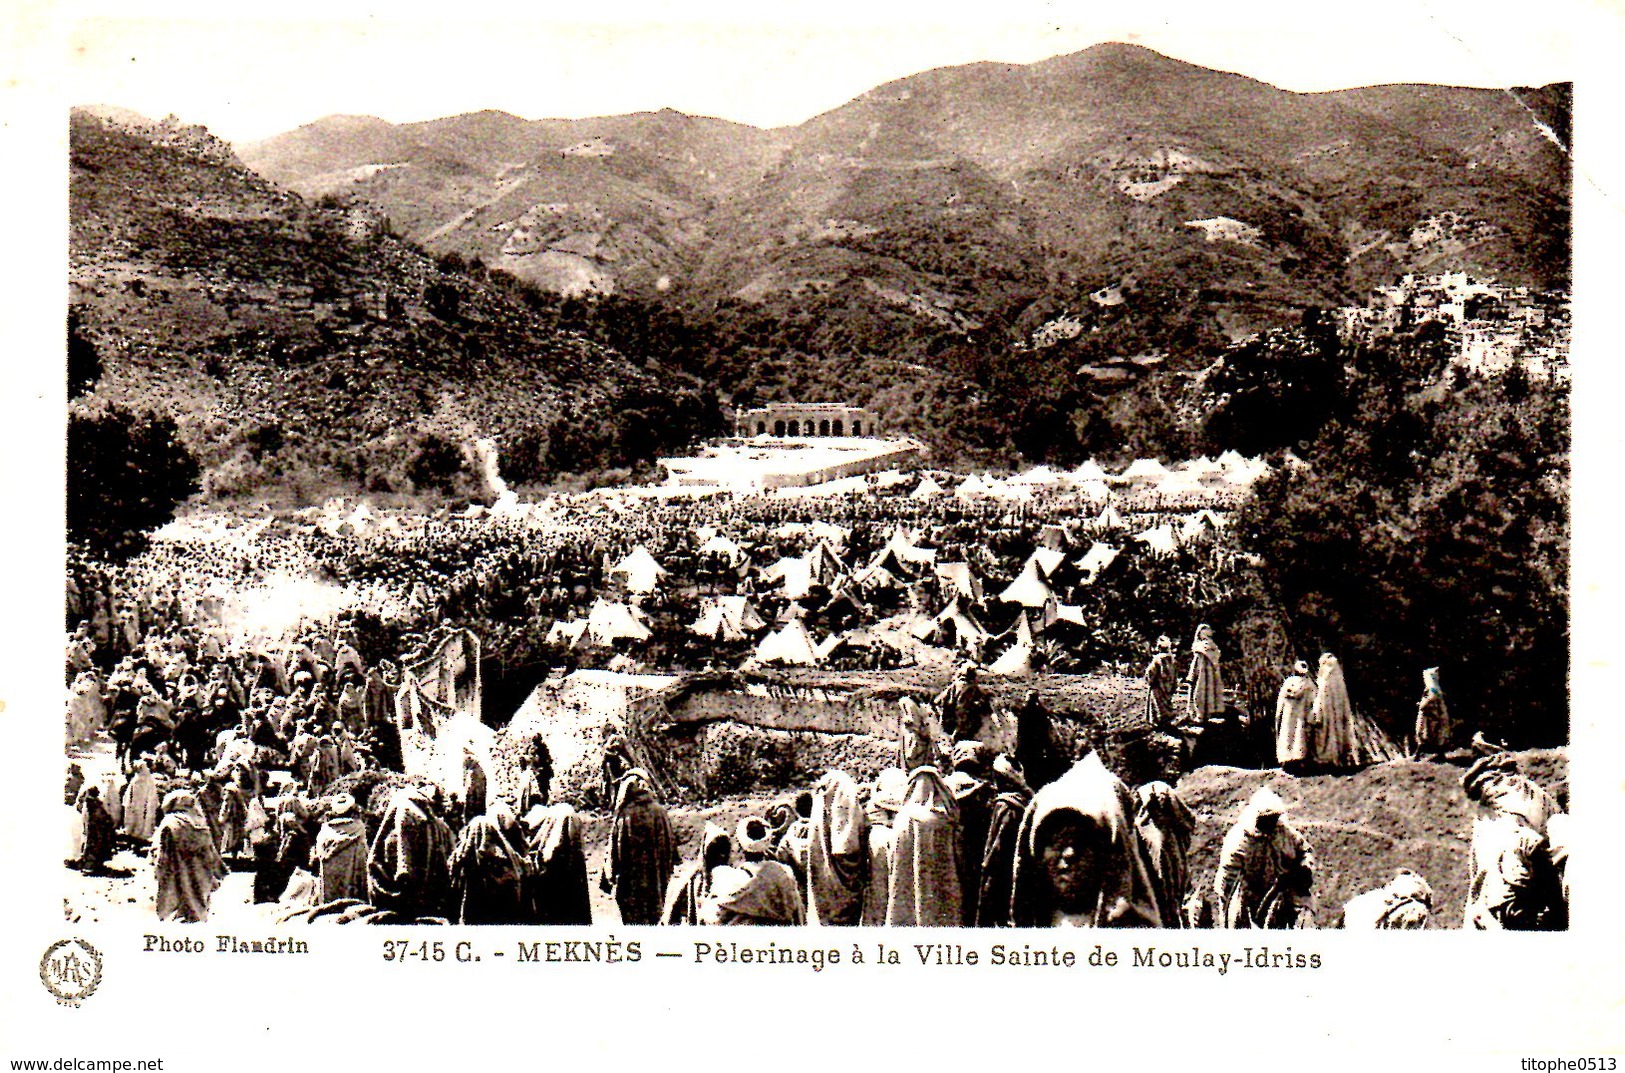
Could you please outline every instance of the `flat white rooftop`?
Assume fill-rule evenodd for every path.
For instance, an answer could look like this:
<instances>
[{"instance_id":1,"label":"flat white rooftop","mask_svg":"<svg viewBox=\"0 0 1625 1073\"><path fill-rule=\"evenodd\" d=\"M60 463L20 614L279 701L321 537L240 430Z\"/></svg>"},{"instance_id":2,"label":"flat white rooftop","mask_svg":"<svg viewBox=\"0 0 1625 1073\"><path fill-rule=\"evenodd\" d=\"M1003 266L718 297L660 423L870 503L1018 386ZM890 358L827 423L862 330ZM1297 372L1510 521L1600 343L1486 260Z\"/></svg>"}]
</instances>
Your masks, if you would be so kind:
<instances>
[{"instance_id":1,"label":"flat white rooftop","mask_svg":"<svg viewBox=\"0 0 1625 1073\"><path fill-rule=\"evenodd\" d=\"M756 436L751 438L715 441L704 446L697 457L661 458L658 463L668 471L668 485L759 490L808 486L895 467L923 455L924 445L910 438Z\"/></svg>"}]
</instances>

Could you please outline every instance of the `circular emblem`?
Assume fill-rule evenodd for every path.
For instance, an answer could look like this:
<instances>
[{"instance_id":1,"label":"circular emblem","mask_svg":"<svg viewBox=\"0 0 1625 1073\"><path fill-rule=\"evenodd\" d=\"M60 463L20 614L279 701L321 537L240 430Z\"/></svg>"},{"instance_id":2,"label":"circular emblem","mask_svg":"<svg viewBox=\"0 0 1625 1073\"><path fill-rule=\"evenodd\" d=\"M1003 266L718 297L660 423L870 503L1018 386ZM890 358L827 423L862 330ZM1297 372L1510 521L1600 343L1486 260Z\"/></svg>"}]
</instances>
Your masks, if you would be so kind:
<instances>
[{"instance_id":1,"label":"circular emblem","mask_svg":"<svg viewBox=\"0 0 1625 1073\"><path fill-rule=\"evenodd\" d=\"M49 947L42 958L39 971L42 983L61 1005L77 1006L95 992L101 980L103 964L101 953L81 938L58 940Z\"/></svg>"}]
</instances>

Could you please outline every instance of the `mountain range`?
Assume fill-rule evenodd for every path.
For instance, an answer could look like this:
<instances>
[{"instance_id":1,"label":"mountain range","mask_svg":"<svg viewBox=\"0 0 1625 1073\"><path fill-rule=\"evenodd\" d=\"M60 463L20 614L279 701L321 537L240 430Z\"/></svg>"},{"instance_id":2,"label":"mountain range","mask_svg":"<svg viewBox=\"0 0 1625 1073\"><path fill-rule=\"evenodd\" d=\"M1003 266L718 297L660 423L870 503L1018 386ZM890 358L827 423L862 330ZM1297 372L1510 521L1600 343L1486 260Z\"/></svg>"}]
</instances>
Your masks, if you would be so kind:
<instances>
[{"instance_id":1,"label":"mountain range","mask_svg":"<svg viewBox=\"0 0 1625 1073\"><path fill-rule=\"evenodd\" d=\"M704 310L735 301L816 325L807 343L825 351L898 349L922 338L997 329L1025 337L1059 317L1152 348L1233 339L1294 320L1303 307L1342 305L1405 272L1457 270L1547 289L1566 285L1568 258L1567 85L1507 90L1401 85L1304 94L1182 62L1134 45L1110 44L1028 65L977 63L904 77L795 127L768 130L668 111L583 120L528 120L495 111L396 126L371 117L331 117L237 150L246 165L305 196L344 193L375 203L403 234L433 250L477 258L560 294L617 293ZM1162 331L1170 301L1188 307L1179 339Z\"/></svg>"},{"instance_id":2,"label":"mountain range","mask_svg":"<svg viewBox=\"0 0 1625 1073\"><path fill-rule=\"evenodd\" d=\"M1116 43L1029 65L980 63L901 78L797 126L770 130L669 111L580 120L528 120L495 110L399 126L372 117L334 116L252 145L229 146L201 128L105 107L75 109L70 122L70 352L97 354L97 375L74 405L169 412L204 467L205 495L314 501L333 491L466 493L478 439L499 437L504 477L521 482L638 464L727 425L718 401L845 401L877 407L891 428L925 438L941 461L1075 460L1086 452L1176 453L1191 445L1174 393L1235 340L1306 321L1308 311L1358 302L1366 289L1408 272L1458 271L1546 290L1567 287L1569 234L1568 85L1502 90L1397 85L1302 95Z\"/></svg>"}]
</instances>

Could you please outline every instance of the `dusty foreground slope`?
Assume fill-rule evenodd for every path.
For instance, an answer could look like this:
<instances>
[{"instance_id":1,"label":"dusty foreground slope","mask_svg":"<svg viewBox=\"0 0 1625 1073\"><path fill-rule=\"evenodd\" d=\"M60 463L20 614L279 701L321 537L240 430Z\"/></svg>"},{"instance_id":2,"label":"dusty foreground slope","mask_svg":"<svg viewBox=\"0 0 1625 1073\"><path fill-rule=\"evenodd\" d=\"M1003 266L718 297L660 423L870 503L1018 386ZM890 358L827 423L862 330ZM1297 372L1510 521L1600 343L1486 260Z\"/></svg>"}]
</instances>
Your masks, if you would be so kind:
<instances>
[{"instance_id":1,"label":"dusty foreground slope","mask_svg":"<svg viewBox=\"0 0 1625 1073\"><path fill-rule=\"evenodd\" d=\"M1278 772L1219 767L1202 768L1183 776L1177 788L1199 818L1190 858L1193 882L1209 891L1224 835L1250 796L1259 786L1271 785L1290 806L1289 819L1312 844L1316 861L1315 904L1317 925L1327 926L1350 897L1386 883L1398 868L1407 867L1427 878L1435 893L1434 927L1459 927L1469 882L1470 810L1461 786L1462 768L1447 764L1402 760L1378 765L1351 775L1321 775L1297 778ZM1565 749L1532 751L1518 754L1520 768L1565 802L1567 798L1567 758Z\"/></svg>"}]
</instances>

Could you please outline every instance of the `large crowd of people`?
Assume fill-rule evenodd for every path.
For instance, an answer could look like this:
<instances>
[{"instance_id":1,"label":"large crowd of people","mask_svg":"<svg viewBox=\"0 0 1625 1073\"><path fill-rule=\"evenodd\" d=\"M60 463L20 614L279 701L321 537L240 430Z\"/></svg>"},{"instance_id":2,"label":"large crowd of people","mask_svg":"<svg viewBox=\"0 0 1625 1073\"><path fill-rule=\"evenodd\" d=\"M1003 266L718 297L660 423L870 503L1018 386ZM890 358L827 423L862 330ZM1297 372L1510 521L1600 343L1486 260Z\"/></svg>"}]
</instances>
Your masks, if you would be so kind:
<instances>
[{"instance_id":1,"label":"large crowd of people","mask_svg":"<svg viewBox=\"0 0 1625 1073\"><path fill-rule=\"evenodd\" d=\"M596 877L626 923L910 924L1291 927L1308 921L1314 853L1272 790L1260 790L1228 833L1211 889L1195 889L1187 859L1196 820L1173 786L1158 780L1132 790L1095 754L1067 755L1034 697L1016 710L1017 744L1005 755L989 742L991 704L973 669L1024 644L1028 657L1017 673L1123 665L1147 652L1145 722L1172 731L1197 729L1235 709L1215 628L1196 624L1187 659L1155 626L1194 622L1243 599L1246 565L1225 541L1222 519L1180 521L1185 538L1172 550L1132 538L1158 516L1112 521L1058 506L855 496L812 502L761 497L626 505L608 497L565 499L517 518L413 518L357 514L237 524L205 538L161 541L127 564L71 556L68 598L67 729L70 751L110 739L117 763L92 777L70 765L65 801L74 808L72 862L85 872L105 871L122 843L150 854L160 918L201 921L230 868L252 869L254 898L306 919L584 924L592 921L585 815L551 797L551 758L538 738L518 792L440 786L404 775L394 707L402 669L454 624L483 633L505 658L692 669L760 657L759 636L796 619L831 638L908 622L906 645L831 646L820 660L872 666L940 655L967 667L931 705L901 701L896 764L863 785L841 770L730 830L707 827L688 862L654 781L615 740L605 744L603 801L613 802L606 858ZM1473 831L1474 887L1465 920L1476 927L1557 927L1567 917L1562 809L1500 756L1473 766L1466 790L1482 813ZM1302 662L1278 685L1272 759L1289 772L1351 769L1398 755L1381 728L1355 712L1336 656L1324 654L1314 678ZM1346 912L1350 926L1419 927L1433 907L1426 880L1405 872ZM593 645L547 639L611 599L648 627L640 637ZM1437 756L1458 743L1436 668L1428 670L1410 747ZM721 595L751 601L757 636L693 628ZM291 578L305 595L279 607Z\"/></svg>"}]
</instances>

